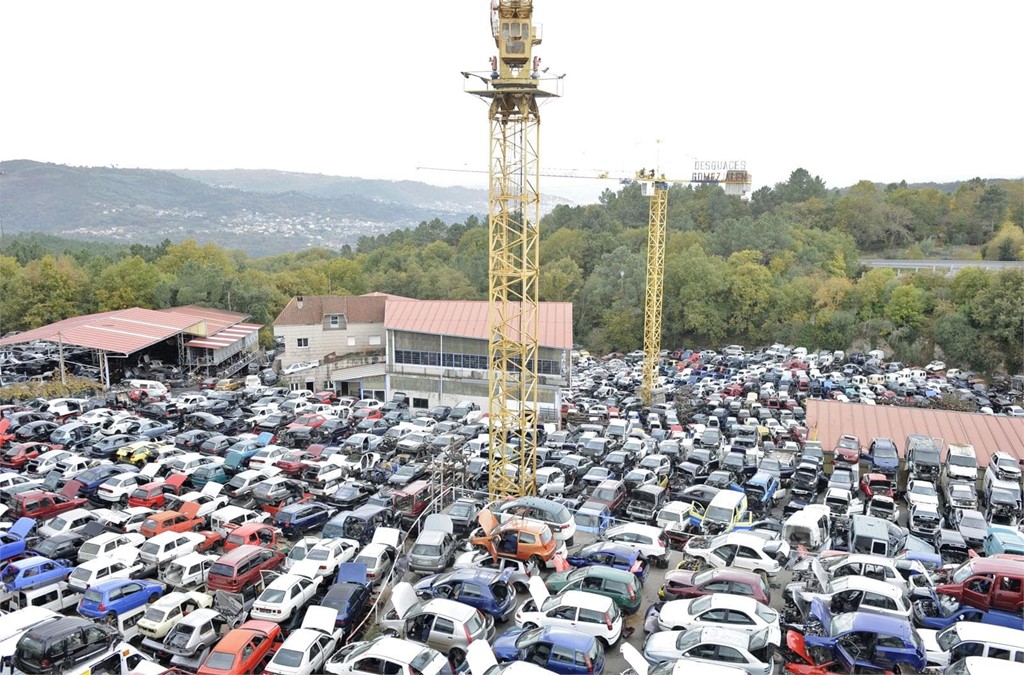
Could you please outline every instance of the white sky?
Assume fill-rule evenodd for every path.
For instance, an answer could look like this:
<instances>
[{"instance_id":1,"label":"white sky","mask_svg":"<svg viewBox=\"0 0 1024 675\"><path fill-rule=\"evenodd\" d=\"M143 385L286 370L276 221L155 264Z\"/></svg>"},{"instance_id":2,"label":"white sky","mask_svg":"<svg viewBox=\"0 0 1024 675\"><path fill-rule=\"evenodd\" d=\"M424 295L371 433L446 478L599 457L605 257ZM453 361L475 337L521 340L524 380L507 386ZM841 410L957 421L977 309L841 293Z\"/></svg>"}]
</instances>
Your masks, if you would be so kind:
<instances>
[{"instance_id":1,"label":"white sky","mask_svg":"<svg viewBox=\"0 0 1024 675\"><path fill-rule=\"evenodd\" d=\"M542 168L628 172L657 163L671 177L688 176L694 159L745 159L757 186L783 180L799 165L823 177L829 186L846 186L860 179L921 181L1024 176L1024 56L1020 42L1024 3L1012 1L753 1L682 2L667 0L535 0L535 20L543 26L544 43L534 51L553 72L566 73L564 97L542 106ZM487 169L487 107L463 92L462 70L484 71L493 49L487 0L297 1L228 0L30 1L0 2L0 45L6 62L0 82L0 156L81 165L163 168L263 168L483 186L484 175L417 171L417 166ZM548 177L541 191L580 198L614 182L581 188L580 182Z\"/></svg>"}]
</instances>

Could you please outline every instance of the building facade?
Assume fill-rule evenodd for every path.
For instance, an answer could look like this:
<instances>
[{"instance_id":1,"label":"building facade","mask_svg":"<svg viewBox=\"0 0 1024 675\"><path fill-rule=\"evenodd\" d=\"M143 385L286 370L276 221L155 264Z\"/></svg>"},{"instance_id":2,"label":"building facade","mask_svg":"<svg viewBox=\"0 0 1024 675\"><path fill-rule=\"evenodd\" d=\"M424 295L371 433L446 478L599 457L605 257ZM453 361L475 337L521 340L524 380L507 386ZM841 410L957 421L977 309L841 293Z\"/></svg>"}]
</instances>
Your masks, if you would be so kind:
<instances>
[{"instance_id":1,"label":"building facade","mask_svg":"<svg viewBox=\"0 0 1024 675\"><path fill-rule=\"evenodd\" d=\"M396 392L405 392L415 409L473 401L486 411L488 400L488 304L484 301L426 301L374 293L356 297L310 296L293 298L274 323L274 334L285 343L278 368L287 386L315 390L331 387L342 394L388 400ZM571 385L572 303L541 303L539 317L539 407L544 418L556 419L562 391ZM317 365L290 372L290 368L301 363Z\"/></svg>"}]
</instances>

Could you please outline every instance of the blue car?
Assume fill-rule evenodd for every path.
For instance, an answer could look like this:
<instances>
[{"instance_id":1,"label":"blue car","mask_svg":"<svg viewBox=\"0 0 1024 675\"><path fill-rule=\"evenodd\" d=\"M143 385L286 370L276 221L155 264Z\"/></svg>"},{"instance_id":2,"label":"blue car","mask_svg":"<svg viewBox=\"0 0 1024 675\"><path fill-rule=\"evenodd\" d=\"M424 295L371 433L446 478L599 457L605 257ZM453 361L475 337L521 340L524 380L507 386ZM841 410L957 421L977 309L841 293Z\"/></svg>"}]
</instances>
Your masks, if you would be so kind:
<instances>
[{"instance_id":1,"label":"blue car","mask_svg":"<svg viewBox=\"0 0 1024 675\"><path fill-rule=\"evenodd\" d=\"M842 664L847 672L892 671L899 667L921 672L927 664L927 658L923 643L908 620L895 617L859 612L848 612L832 616L822 598L815 598L811 604L811 614L822 623L826 636L804 635L805 644L809 651L815 647L825 648ZM866 635L870 635L873 639L864 640Z\"/></svg>"},{"instance_id":2,"label":"blue car","mask_svg":"<svg viewBox=\"0 0 1024 675\"><path fill-rule=\"evenodd\" d=\"M985 611L977 608L966 606L961 606L950 598L946 598L947 603L940 602L938 596L933 592L932 600L922 599L913 602L913 619L916 626L923 629L941 630L959 621L970 621L978 623L1003 626L1011 628L1020 629L1023 621L1018 613L995 610Z\"/></svg>"},{"instance_id":3,"label":"blue car","mask_svg":"<svg viewBox=\"0 0 1024 675\"><path fill-rule=\"evenodd\" d=\"M420 599L442 598L454 600L466 604L494 617L498 621L504 623L514 614L516 606L516 594L509 581L511 570L500 571L488 569L466 568L426 577L415 584L414 589Z\"/></svg>"},{"instance_id":4,"label":"blue car","mask_svg":"<svg viewBox=\"0 0 1024 675\"><path fill-rule=\"evenodd\" d=\"M617 569L633 572L641 581L645 581L649 571L649 566L641 553L628 545L609 542L595 542L584 547L577 552L568 555L567 562L574 567L582 567L594 565L603 565Z\"/></svg>"},{"instance_id":5,"label":"blue car","mask_svg":"<svg viewBox=\"0 0 1024 675\"><path fill-rule=\"evenodd\" d=\"M571 629L556 627L543 627L526 630L517 628L508 630L492 642L493 653L499 662L521 661L531 663L561 675L602 675L605 662L604 648L597 638Z\"/></svg>"},{"instance_id":6,"label":"blue car","mask_svg":"<svg viewBox=\"0 0 1024 675\"><path fill-rule=\"evenodd\" d=\"M156 601L163 594L164 586L156 581L128 579L115 579L96 584L88 588L78 606L78 614L91 618L101 618L118 615Z\"/></svg>"},{"instance_id":7,"label":"blue car","mask_svg":"<svg viewBox=\"0 0 1024 675\"><path fill-rule=\"evenodd\" d=\"M335 584L329 587L325 597L317 604L337 610L336 627L344 630L345 636L349 636L366 615L371 603L372 593L372 584L367 581L367 567L361 563L342 563L339 567Z\"/></svg>"},{"instance_id":8,"label":"blue car","mask_svg":"<svg viewBox=\"0 0 1024 675\"><path fill-rule=\"evenodd\" d=\"M779 481L777 477L765 471L757 471L744 485L744 491L748 500L748 508L753 511L760 512L768 512L774 504L776 492L779 488Z\"/></svg>"},{"instance_id":9,"label":"blue car","mask_svg":"<svg viewBox=\"0 0 1024 675\"><path fill-rule=\"evenodd\" d=\"M20 555L26 551L26 538L36 525L36 521L31 518L21 517L9 528L8 532L0 533L0 561L5 561Z\"/></svg>"},{"instance_id":10,"label":"blue car","mask_svg":"<svg viewBox=\"0 0 1024 675\"><path fill-rule=\"evenodd\" d=\"M0 572L0 581L9 592L26 590L45 586L65 580L74 569L74 565L70 560L64 559L53 560L40 556L33 556L9 563Z\"/></svg>"},{"instance_id":11,"label":"blue car","mask_svg":"<svg viewBox=\"0 0 1024 675\"><path fill-rule=\"evenodd\" d=\"M861 457L867 460L869 466L865 473L879 472L885 475L891 479L894 478L899 466L899 455L895 442L889 438L873 438L870 444Z\"/></svg>"},{"instance_id":12,"label":"blue car","mask_svg":"<svg viewBox=\"0 0 1024 675\"><path fill-rule=\"evenodd\" d=\"M1009 554L1024 555L1024 535L1014 528L1003 526L994 525L989 527L983 545L985 556L991 556L1001 554Z\"/></svg>"},{"instance_id":13,"label":"blue car","mask_svg":"<svg viewBox=\"0 0 1024 675\"><path fill-rule=\"evenodd\" d=\"M336 511L334 507L318 502L308 502L290 504L280 509L274 517L274 523L286 536L291 537L299 536L308 531L322 528Z\"/></svg>"}]
</instances>

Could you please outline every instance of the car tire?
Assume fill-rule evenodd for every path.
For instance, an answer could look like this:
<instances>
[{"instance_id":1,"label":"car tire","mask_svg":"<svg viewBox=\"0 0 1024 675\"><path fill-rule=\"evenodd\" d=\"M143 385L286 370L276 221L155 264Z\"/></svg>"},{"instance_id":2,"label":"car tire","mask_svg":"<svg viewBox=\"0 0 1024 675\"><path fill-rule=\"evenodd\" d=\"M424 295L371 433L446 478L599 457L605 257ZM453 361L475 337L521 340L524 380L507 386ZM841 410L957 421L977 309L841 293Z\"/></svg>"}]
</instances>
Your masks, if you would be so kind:
<instances>
[{"instance_id":1,"label":"car tire","mask_svg":"<svg viewBox=\"0 0 1024 675\"><path fill-rule=\"evenodd\" d=\"M127 494L120 496L119 503L122 508L127 507L129 498Z\"/></svg>"},{"instance_id":2,"label":"car tire","mask_svg":"<svg viewBox=\"0 0 1024 675\"><path fill-rule=\"evenodd\" d=\"M466 654L464 650L457 648L453 648L449 650L448 655L449 661L450 661L456 664L461 664L465 661Z\"/></svg>"},{"instance_id":3,"label":"car tire","mask_svg":"<svg viewBox=\"0 0 1024 675\"><path fill-rule=\"evenodd\" d=\"M543 559L538 556L534 555L535 556L531 556L530 561L536 566L539 571L543 570L545 565Z\"/></svg>"},{"instance_id":4,"label":"car tire","mask_svg":"<svg viewBox=\"0 0 1024 675\"><path fill-rule=\"evenodd\" d=\"M669 555L667 551L665 556L656 560L656 564L659 569L667 569L669 566Z\"/></svg>"}]
</instances>

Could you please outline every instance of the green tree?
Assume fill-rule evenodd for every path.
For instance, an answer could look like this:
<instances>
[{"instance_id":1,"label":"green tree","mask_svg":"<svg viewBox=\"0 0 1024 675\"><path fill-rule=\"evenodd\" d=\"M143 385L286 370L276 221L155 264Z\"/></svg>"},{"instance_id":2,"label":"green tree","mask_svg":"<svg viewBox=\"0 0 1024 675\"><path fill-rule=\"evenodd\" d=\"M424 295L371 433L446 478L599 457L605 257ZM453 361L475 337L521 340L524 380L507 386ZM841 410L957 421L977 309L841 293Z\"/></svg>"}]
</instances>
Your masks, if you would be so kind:
<instances>
[{"instance_id":1,"label":"green tree","mask_svg":"<svg viewBox=\"0 0 1024 675\"><path fill-rule=\"evenodd\" d=\"M883 316L894 324L897 328L914 329L920 326L926 320L924 315L926 300L924 291L911 285L900 285L893 289L888 302L886 303Z\"/></svg>"},{"instance_id":2,"label":"green tree","mask_svg":"<svg viewBox=\"0 0 1024 675\"><path fill-rule=\"evenodd\" d=\"M156 306L155 290L158 284L166 278L155 266L146 262L141 256L135 255L111 264L103 269L96 279L94 290L98 311L104 311L134 307L152 308Z\"/></svg>"},{"instance_id":3,"label":"green tree","mask_svg":"<svg viewBox=\"0 0 1024 675\"><path fill-rule=\"evenodd\" d=\"M540 301L555 301L574 302L584 283L582 269L572 260L565 257L555 262L541 267L539 287Z\"/></svg>"},{"instance_id":4,"label":"green tree","mask_svg":"<svg viewBox=\"0 0 1024 675\"><path fill-rule=\"evenodd\" d=\"M4 327L23 329L32 328L89 312L91 308L88 301L91 296L89 292L89 279L83 270L73 259L64 256L57 258L51 255L44 255L41 259L29 261L9 285L10 301Z\"/></svg>"}]
</instances>

